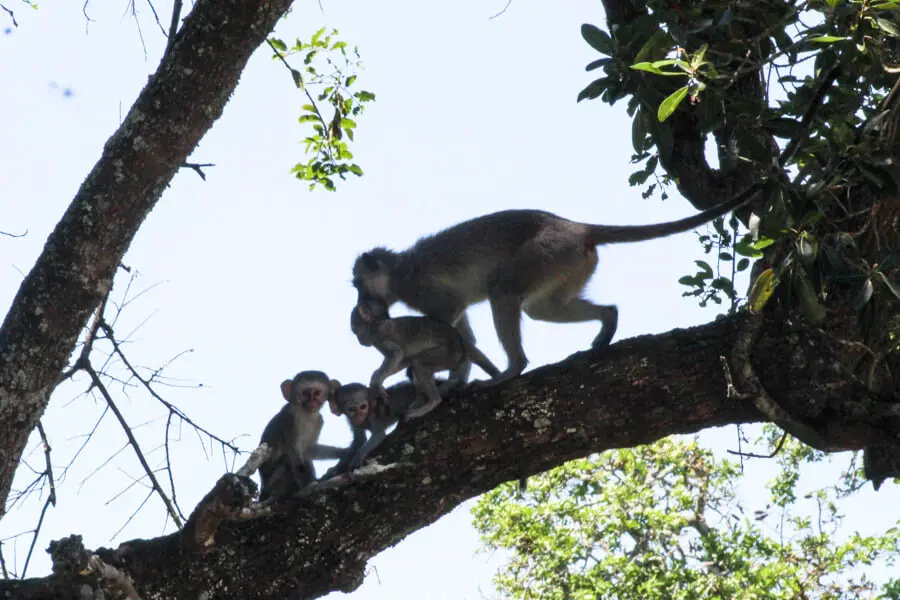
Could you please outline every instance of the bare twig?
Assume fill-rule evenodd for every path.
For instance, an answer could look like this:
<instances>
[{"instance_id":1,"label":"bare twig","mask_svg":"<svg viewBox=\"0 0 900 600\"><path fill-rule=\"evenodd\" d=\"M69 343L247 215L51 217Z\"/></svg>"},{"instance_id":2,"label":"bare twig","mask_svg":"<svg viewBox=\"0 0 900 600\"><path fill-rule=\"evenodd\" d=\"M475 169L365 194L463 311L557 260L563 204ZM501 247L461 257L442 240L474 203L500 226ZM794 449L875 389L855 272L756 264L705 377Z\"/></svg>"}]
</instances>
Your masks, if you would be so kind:
<instances>
[{"instance_id":1,"label":"bare twig","mask_svg":"<svg viewBox=\"0 0 900 600\"><path fill-rule=\"evenodd\" d=\"M0 4L0 9L4 10L7 14L8 13L11 19L14 26L18 28L18 24L15 18L14 12L13 11L2 4ZM12 236L15 237L21 237L19 236Z\"/></svg>"},{"instance_id":2,"label":"bare twig","mask_svg":"<svg viewBox=\"0 0 900 600\"><path fill-rule=\"evenodd\" d=\"M39 420L36 426L41 439L45 456L45 465L46 467L45 474L47 478L50 489L50 494L48 499L55 508L56 504L56 494L54 477L50 458L51 448L41 421Z\"/></svg>"},{"instance_id":3,"label":"bare twig","mask_svg":"<svg viewBox=\"0 0 900 600\"><path fill-rule=\"evenodd\" d=\"M507 0L507 2L503 9L489 18L489 20L491 20L500 16L505 13L511 4L512 0Z\"/></svg>"},{"instance_id":4,"label":"bare twig","mask_svg":"<svg viewBox=\"0 0 900 600\"><path fill-rule=\"evenodd\" d=\"M149 6L153 15L157 25L164 36L166 35L166 31L161 22L158 14L154 5L151 0L146 0Z\"/></svg>"},{"instance_id":5,"label":"bare twig","mask_svg":"<svg viewBox=\"0 0 900 600\"><path fill-rule=\"evenodd\" d=\"M728 449L727 452L733 455L737 455L741 457L769 459L773 458L780 452L787 437L788 433L784 431L778 443L773 451L767 455L752 453L747 453L740 451L735 451Z\"/></svg>"},{"instance_id":6,"label":"bare twig","mask_svg":"<svg viewBox=\"0 0 900 600\"><path fill-rule=\"evenodd\" d=\"M26 236L28 232L27 228L23 233L19 234L15 234L0 230L0 235L1 235L13 238L20 238ZM9 10L0 3L0 8L9 12ZM13 18L14 23L15 25L15 21Z\"/></svg>"},{"instance_id":7,"label":"bare twig","mask_svg":"<svg viewBox=\"0 0 900 600\"><path fill-rule=\"evenodd\" d=\"M183 527L183 522L156 477L146 460L140 447L129 425L115 403L100 377L89 361L84 368L91 378L93 386L97 388L118 420L131 446L149 479L153 489L160 497L173 520L179 528Z\"/></svg>"},{"instance_id":8,"label":"bare twig","mask_svg":"<svg viewBox=\"0 0 900 600\"><path fill-rule=\"evenodd\" d=\"M202 168L207 167L213 167L216 165L213 163L190 163L186 162L181 165L185 168L189 168L193 170L200 176L203 181L206 181L206 176L202 169Z\"/></svg>"},{"instance_id":9,"label":"bare twig","mask_svg":"<svg viewBox=\"0 0 900 600\"><path fill-rule=\"evenodd\" d=\"M167 55L173 45L179 24L182 7L182 0L174 0L168 36L168 40L165 52Z\"/></svg>"},{"instance_id":10,"label":"bare twig","mask_svg":"<svg viewBox=\"0 0 900 600\"><path fill-rule=\"evenodd\" d=\"M137 371L127 358L121 348L120 343L116 340L112 326L102 320L100 326L113 346L114 352L123 362L126 367L130 372L154 398L166 407L170 412L174 413L181 419L203 434L216 441L226 448L237 454L241 452L235 445L219 437L200 426L193 421L177 407L165 400L155 391L151 385L151 381L142 377Z\"/></svg>"}]
</instances>

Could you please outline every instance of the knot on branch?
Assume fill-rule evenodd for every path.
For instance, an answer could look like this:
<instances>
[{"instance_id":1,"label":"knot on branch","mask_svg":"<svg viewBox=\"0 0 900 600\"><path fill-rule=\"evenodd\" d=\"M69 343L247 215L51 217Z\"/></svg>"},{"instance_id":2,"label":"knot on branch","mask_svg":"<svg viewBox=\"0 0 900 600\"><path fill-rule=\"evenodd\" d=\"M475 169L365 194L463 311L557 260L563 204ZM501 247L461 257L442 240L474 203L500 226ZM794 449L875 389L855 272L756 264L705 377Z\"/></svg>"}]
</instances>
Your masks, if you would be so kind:
<instances>
[{"instance_id":1,"label":"knot on branch","mask_svg":"<svg viewBox=\"0 0 900 600\"><path fill-rule=\"evenodd\" d=\"M221 524L226 518L235 517L241 510L249 505L258 492L257 484L247 476L228 473L220 478L214 487L199 503L189 518L187 523L182 531L182 544L189 550L207 550L213 546L215 534Z\"/></svg>"},{"instance_id":2,"label":"knot on branch","mask_svg":"<svg viewBox=\"0 0 900 600\"><path fill-rule=\"evenodd\" d=\"M84 548L81 535L71 535L66 538L50 542L48 549L52 562L52 570L55 576L64 578L75 577L82 579L81 595L91 597L106 597L118 599L141 600L131 578L127 573L104 562L97 554L93 554ZM93 580L94 586L89 585L88 580Z\"/></svg>"}]
</instances>

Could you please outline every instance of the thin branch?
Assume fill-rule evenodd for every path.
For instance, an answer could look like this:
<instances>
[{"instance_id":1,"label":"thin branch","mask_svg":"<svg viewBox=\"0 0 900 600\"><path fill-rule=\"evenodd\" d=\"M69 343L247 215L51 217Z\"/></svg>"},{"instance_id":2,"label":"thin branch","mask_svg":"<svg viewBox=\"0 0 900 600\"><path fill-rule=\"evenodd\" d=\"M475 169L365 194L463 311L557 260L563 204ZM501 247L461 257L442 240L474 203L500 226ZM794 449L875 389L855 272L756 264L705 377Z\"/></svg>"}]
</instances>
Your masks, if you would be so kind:
<instances>
[{"instance_id":1,"label":"thin branch","mask_svg":"<svg viewBox=\"0 0 900 600\"><path fill-rule=\"evenodd\" d=\"M29 233L27 229L21 234L15 234L0 230L0 235L2 235L13 238L20 238L25 236ZM6 7L0 4L0 8L9 12L10 12ZM14 19L13 18L14 23L17 26Z\"/></svg>"},{"instance_id":2,"label":"thin branch","mask_svg":"<svg viewBox=\"0 0 900 600\"><path fill-rule=\"evenodd\" d=\"M267 37L266 41L275 54L291 74L295 86L303 91L313 108L316 115L325 131L328 131L329 124L322 115L315 100L309 92L307 88L303 83L302 76L299 71L290 66L281 51L278 50L271 41ZM330 145L326 147L326 151L330 160L334 160L333 154Z\"/></svg>"},{"instance_id":3,"label":"thin branch","mask_svg":"<svg viewBox=\"0 0 900 600\"><path fill-rule=\"evenodd\" d=\"M100 326L113 346L114 352L120 358L131 373L155 399L165 406L169 411L175 414L194 428L233 452L238 453L242 452L233 444L219 437L200 426L194 422L184 413L178 408L161 397L152 387L150 381L142 377L124 354L119 343L115 338L113 328L107 323L102 320Z\"/></svg>"},{"instance_id":4,"label":"thin branch","mask_svg":"<svg viewBox=\"0 0 900 600\"><path fill-rule=\"evenodd\" d=\"M741 451L734 451L727 448L727 452L733 455L737 455L741 457L769 459L774 458L781 450L788 435L788 431L784 431L778 443L773 451L767 455L752 453L745 453Z\"/></svg>"},{"instance_id":5,"label":"thin branch","mask_svg":"<svg viewBox=\"0 0 900 600\"><path fill-rule=\"evenodd\" d=\"M180 18L182 7L182 0L174 0L169 30L168 35L168 39L165 54L168 54L174 43Z\"/></svg>"},{"instance_id":6,"label":"thin branch","mask_svg":"<svg viewBox=\"0 0 900 600\"><path fill-rule=\"evenodd\" d=\"M45 474L47 477L50 490L50 494L48 499L55 508L56 504L56 492L53 471L50 458L51 448L41 421L39 420L36 426L40 436L42 443L45 456L45 463L46 467Z\"/></svg>"},{"instance_id":7,"label":"thin branch","mask_svg":"<svg viewBox=\"0 0 900 600\"><path fill-rule=\"evenodd\" d=\"M489 18L489 20L491 20L500 16L504 14L507 10L511 4L512 0L507 0L507 2L503 9Z\"/></svg>"},{"instance_id":8,"label":"thin branch","mask_svg":"<svg viewBox=\"0 0 900 600\"><path fill-rule=\"evenodd\" d=\"M824 75L810 103L801 120L800 127L796 134L787 145L779 157L778 162L779 166L784 167L794 155L809 132L814 115L821 106L826 94L833 84L840 72L840 66L836 65Z\"/></svg>"},{"instance_id":9,"label":"thin branch","mask_svg":"<svg viewBox=\"0 0 900 600\"><path fill-rule=\"evenodd\" d=\"M166 31L161 22L158 14L156 10L154 5L151 0L147 0L147 3L149 6L156 22L160 30L165 37Z\"/></svg>"},{"instance_id":10,"label":"thin branch","mask_svg":"<svg viewBox=\"0 0 900 600\"><path fill-rule=\"evenodd\" d=\"M190 163L186 162L181 165L184 168L189 168L193 170L200 176L203 181L206 181L206 176L202 169L202 168L207 167L213 167L216 165L213 163Z\"/></svg>"},{"instance_id":11,"label":"thin branch","mask_svg":"<svg viewBox=\"0 0 900 600\"><path fill-rule=\"evenodd\" d=\"M8 13L11 19L14 26L18 28L18 24L15 18L14 12L1 3L0 5L0 9L4 10L7 14ZM19 236L12 236L15 237L21 237Z\"/></svg>"},{"instance_id":12,"label":"thin branch","mask_svg":"<svg viewBox=\"0 0 900 600\"><path fill-rule=\"evenodd\" d=\"M22 571L21 578L25 578L25 577L32 553L46 513L47 509L50 504L50 498L48 497L44 504L40 514L39 520L33 535Z\"/></svg>"},{"instance_id":13,"label":"thin branch","mask_svg":"<svg viewBox=\"0 0 900 600\"><path fill-rule=\"evenodd\" d=\"M119 422L127 438L150 481L154 490L162 500L169 514L179 528L183 527L183 522L166 494L146 460L140 447L130 427L122 414L119 410L95 369L88 361L84 368L91 378L93 386L98 389Z\"/></svg>"}]
</instances>

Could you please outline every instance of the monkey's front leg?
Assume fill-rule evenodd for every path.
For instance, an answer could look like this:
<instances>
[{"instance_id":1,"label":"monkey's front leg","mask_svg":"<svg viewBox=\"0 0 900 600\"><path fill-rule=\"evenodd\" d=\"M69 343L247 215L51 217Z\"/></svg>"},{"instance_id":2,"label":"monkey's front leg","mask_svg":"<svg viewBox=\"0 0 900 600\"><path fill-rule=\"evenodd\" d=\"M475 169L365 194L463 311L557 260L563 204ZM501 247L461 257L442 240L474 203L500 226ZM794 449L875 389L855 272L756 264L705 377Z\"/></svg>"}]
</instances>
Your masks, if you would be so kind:
<instances>
[{"instance_id":1,"label":"monkey's front leg","mask_svg":"<svg viewBox=\"0 0 900 600\"><path fill-rule=\"evenodd\" d=\"M349 467L350 470L354 470L361 467L365 458L386 438L386 431L384 427L377 427L372 433L372 434L366 442L354 455L350 462Z\"/></svg>"},{"instance_id":2,"label":"monkey's front leg","mask_svg":"<svg viewBox=\"0 0 900 600\"><path fill-rule=\"evenodd\" d=\"M345 449L341 456L339 461L336 465L332 467L323 475L322 479L327 479L342 474L348 470L354 457L361 447L365 446L366 440L366 434L364 429L360 427L352 427L353 439L349 447Z\"/></svg>"},{"instance_id":3,"label":"monkey's front leg","mask_svg":"<svg viewBox=\"0 0 900 600\"><path fill-rule=\"evenodd\" d=\"M373 373L370 382L370 391L373 396L389 403L388 395L383 385L384 380L388 377L400 371L405 367L403 350L399 346L389 345L385 345L378 348L384 356L384 360L380 367Z\"/></svg>"},{"instance_id":4,"label":"monkey's front leg","mask_svg":"<svg viewBox=\"0 0 900 600\"><path fill-rule=\"evenodd\" d=\"M346 448L342 448L324 444L320 444L316 443L307 453L310 460L315 459L338 459L342 457L346 451Z\"/></svg>"}]
</instances>

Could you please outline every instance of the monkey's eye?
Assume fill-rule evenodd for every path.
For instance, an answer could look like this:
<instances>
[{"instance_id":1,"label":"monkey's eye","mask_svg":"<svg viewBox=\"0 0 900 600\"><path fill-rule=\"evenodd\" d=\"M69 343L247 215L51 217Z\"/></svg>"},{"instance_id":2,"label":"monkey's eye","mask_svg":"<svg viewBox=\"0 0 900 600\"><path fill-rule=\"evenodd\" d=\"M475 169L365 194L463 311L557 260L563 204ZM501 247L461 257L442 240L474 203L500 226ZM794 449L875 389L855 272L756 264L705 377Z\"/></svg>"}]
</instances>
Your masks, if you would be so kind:
<instances>
[{"instance_id":1,"label":"monkey's eye","mask_svg":"<svg viewBox=\"0 0 900 600\"><path fill-rule=\"evenodd\" d=\"M359 410L361 411L365 411L369 408L368 407L367 403L363 403L359 405Z\"/></svg>"}]
</instances>

